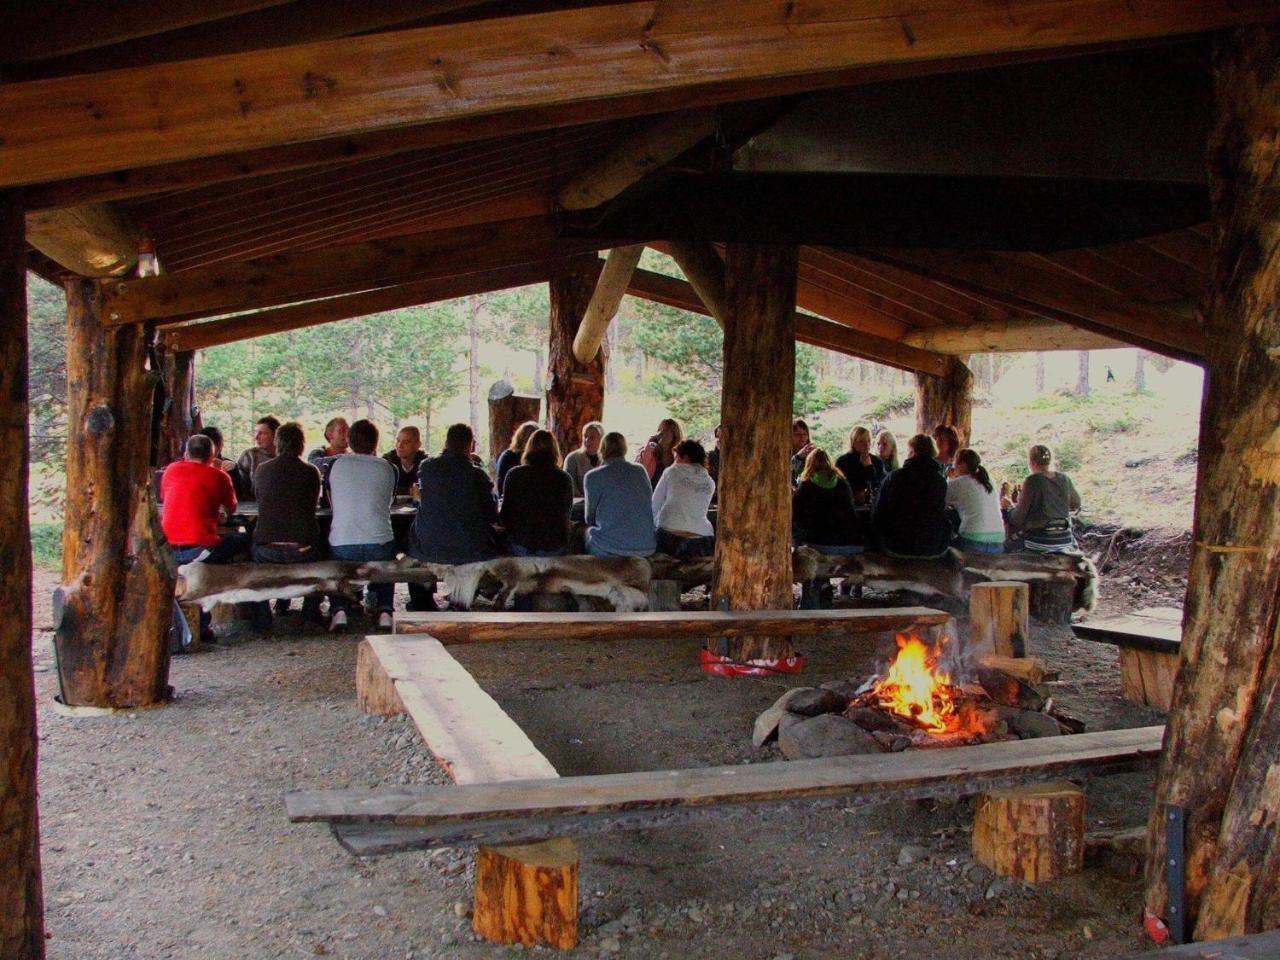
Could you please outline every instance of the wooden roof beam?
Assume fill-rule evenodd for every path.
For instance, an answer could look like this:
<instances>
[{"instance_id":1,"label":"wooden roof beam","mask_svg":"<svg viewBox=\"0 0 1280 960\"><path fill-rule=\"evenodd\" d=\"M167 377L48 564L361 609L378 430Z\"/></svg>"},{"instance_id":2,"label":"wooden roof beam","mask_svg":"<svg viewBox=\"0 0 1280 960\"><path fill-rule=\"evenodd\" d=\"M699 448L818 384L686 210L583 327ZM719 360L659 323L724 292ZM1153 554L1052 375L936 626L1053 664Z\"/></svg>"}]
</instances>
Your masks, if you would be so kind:
<instances>
[{"instance_id":1,"label":"wooden roof beam","mask_svg":"<svg viewBox=\"0 0 1280 960\"><path fill-rule=\"evenodd\" d=\"M582 255L451 276L245 314L179 326L162 327L160 337L165 346L174 351L189 351L373 314L546 281L570 274L599 268L601 260L593 255Z\"/></svg>"},{"instance_id":2,"label":"wooden roof beam","mask_svg":"<svg viewBox=\"0 0 1280 960\"><path fill-rule=\"evenodd\" d=\"M900 369L942 375L950 358L882 337L855 330L803 312L796 311L796 337L798 341ZM707 316L714 316L703 302L689 282L637 268L626 291L633 296Z\"/></svg>"},{"instance_id":3,"label":"wooden roof beam","mask_svg":"<svg viewBox=\"0 0 1280 960\"><path fill-rule=\"evenodd\" d=\"M864 4L848 3L810 8L764 0L712 0L697 4L664 6L656 19L652 2L631 2L380 33L218 57L0 85L0 188L368 131L694 87L871 66L1183 35L1274 18L1274 0L1239 0L1229 5L1177 0L1137 8L1128 0L1007 0L997 11L979 0L919 0L906 15L894 7L868 11Z\"/></svg>"},{"instance_id":4,"label":"wooden roof beam","mask_svg":"<svg viewBox=\"0 0 1280 960\"><path fill-rule=\"evenodd\" d=\"M659 119L627 137L597 162L571 179L557 194L559 206L567 210L579 210L597 206L614 198L631 186L714 134L717 121L714 109L701 109L676 114Z\"/></svg>"},{"instance_id":5,"label":"wooden roof beam","mask_svg":"<svg viewBox=\"0 0 1280 960\"><path fill-rule=\"evenodd\" d=\"M644 249L643 244L611 249L606 260L573 342L573 352L579 363L588 364L593 362L606 336L609 325L614 318Z\"/></svg>"},{"instance_id":6,"label":"wooden roof beam","mask_svg":"<svg viewBox=\"0 0 1280 960\"><path fill-rule=\"evenodd\" d=\"M65 269L84 277L102 277L117 276L127 273L136 266L141 233L126 212L109 203L90 203L77 206L26 213L26 240L33 247Z\"/></svg>"},{"instance_id":7,"label":"wooden roof beam","mask_svg":"<svg viewBox=\"0 0 1280 960\"><path fill-rule=\"evenodd\" d=\"M174 322L390 286L595 251L601 241L556 238L553 224L544 217L492 223L275 255L247 261L220 263L157 277L109 282L104 291L104 321L108 326L152 320Z\"/></svg>"},{"instance_id":8,"label":"wooden roof beam","mask_svg":"<svg viewBox=\"0 0 1280 960\"><path fill-rule=\"evenodd\" d=\"M1206 349L1206 333L1201 325L1163 307L1131 300L1074 276L1046 268L1031 255L937 250L874 249L858 251L864 255L1041 316L1088 330L1179 359L1201 363Z\"/></svg>"},{"instance_id":9,"label":"wooden roof beam","mask_svg":"<svg viewBox=\"0 0 1280 960\"><path fill-rule=\"evenodd\" d=\"M949 325L917 330L904 336L903 343L925 349L955 356L963 356L973 353L1109 349L1129 346L1122 341L1054 320L1034 318L1025 320L991 321L962 325Z\"/></svg>"}]
</instances>

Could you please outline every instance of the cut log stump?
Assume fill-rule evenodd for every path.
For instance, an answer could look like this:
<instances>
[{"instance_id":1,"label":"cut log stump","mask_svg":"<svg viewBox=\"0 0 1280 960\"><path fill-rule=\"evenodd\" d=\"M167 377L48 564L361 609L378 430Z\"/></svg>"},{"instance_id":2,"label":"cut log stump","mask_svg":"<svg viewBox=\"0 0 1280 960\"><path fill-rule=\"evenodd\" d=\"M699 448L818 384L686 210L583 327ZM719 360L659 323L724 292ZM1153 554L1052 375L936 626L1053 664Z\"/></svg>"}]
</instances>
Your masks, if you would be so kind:
<instances>
[{"instance_id":1,"label":"cut log stump","mask_svg":"<svg viewBox=\"0 0 1280 960\"><path fill-rule=\"evenodd\" d=\"M555 839L534 844L498 847L481 846L477 851L473 927L477 934L492 942L550 946L562 949L574 948L578 941L578 911L579 855L577 845L570 839Z\"/></svg>"},{"instance_id":2,"label":"cut log stump","mask_svg":"<svg viewBox=\"0 0 1280 960\"><path fill-rule=\"evenodd\" d=\"M1029 583L1030 591L1029 607L1031 616L1039 622L1047 624L1069 624L1075 604L1076 584L1073 580L1042 580Z\"/></svg>"},{"instance_id":3,"label":"cut log stump","mask_svg":"<svg viewBox=\"0 0 1280 960\"><path fill-rule=\"evenodd\" d=\"M1027 657L1030 652L1029 612L1030 608L1030 590L1025 582L993 581L974 584L970 593L970 615L973 631L973 644L983 652L1011 658Z\"/></svg>"},{"instance_id":4,"label":"cut log stump","mask_svg":"<svg viewBox=\"0 0 1280 960\"><path fill-rule=\"evenodd\" d=\"M1083 865L1084 848L1085 796L1081 789L1065 780L993 790L981 795L976 809L973 836L973 857L997 874L1031 883L1043 882L1079 872Z\"/></svg>"},{"instance_id":5,"label":"cut log stump","mask_svg":"<svg viewBox=\"0 0 1280 960\"><path fill-rule=\"evenodd\" d=\"M681 586L678 580L655 580L650 581L648 596L648 610L674 612L681 610Z\"/></svg>"},{"instance_id":6,"label":"cut log stump","mask_svg":"<svg viewBox=\"0 0 1280 960\"><path fill-rule=\"evenodd\" d=\"M1148 705L1167 712L1171 705L1174 684L1177 678L1180 664L1178 655L1125 647L1119 649L1122 691L1125 698L1133 702Z\"/></svg>"}]
</instances>

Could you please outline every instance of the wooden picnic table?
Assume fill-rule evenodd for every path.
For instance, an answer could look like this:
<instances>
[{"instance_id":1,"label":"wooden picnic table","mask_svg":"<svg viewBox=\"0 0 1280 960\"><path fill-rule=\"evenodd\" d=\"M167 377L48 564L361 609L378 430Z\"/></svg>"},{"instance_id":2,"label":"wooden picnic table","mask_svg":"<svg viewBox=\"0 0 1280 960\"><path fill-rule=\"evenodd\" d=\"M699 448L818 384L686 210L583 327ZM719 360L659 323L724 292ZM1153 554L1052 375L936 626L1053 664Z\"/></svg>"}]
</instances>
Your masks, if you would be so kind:
<instances>
[{"instance_id":1,"label":"wooden picnic table","mask_svg":"<svg viewBox=\"0 0 1280 960\"><path fill-rule=\"evenodd\" d=\"M229 515L227 519L229 524L251 526L256 523L259 516L259 504L255 501L241 501L234 512ZM397 496L391 507L390 514L393 521L400 519L411 519L417 516L418 504L410 498ZM331 519L332 511L330 507L321 505L317 506L316 515L318 519Z\"/></svg>"}]
</instances>

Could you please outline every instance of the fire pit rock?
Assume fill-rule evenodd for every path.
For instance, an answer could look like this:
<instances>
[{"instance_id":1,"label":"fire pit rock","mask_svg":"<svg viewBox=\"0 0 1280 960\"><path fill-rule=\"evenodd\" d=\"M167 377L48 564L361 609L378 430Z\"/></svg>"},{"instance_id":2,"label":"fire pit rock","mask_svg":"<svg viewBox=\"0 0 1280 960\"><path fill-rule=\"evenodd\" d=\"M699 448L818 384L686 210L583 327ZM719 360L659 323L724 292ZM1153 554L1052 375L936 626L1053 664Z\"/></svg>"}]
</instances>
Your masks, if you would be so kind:
<instances>
[{"instance_id":1,"label":"fire pit rock","mask_svg":"<svg viewBox=\"0 0 1280 960\"><path fill-rule=\"evenodd\" d=\"M816 717L823 714L843 712L848 705L848 698L833 690L819 688L803 690L786 703L786 708L789 712L807 717Z\"/></svg>"},{"instance_id":2,"label":"fire pit rock","mask_svg":"<svg viewBox=\"0 0 1280 960\"><path fill-rule=\"evenodd\" d=\"M885 749L875 737L851 721L835 713L825 713L800 722L785 724L778 732L779 747L786 758L792 760L879 753Z\"/></svg>"}]
</instances>

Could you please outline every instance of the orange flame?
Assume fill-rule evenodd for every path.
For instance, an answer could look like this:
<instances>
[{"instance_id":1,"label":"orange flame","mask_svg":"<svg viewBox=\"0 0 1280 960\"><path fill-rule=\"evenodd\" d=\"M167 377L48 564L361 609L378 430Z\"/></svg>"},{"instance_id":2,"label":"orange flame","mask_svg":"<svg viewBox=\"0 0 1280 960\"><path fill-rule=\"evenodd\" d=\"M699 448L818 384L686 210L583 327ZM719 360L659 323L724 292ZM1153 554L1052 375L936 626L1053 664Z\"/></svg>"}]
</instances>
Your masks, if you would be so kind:
<instances>
[{"instance_id":1,"label":"orange flame","mask_svg":"<svg viewBox=\"0 0 1280 960\"><path fill-rule=\"evenodd\" d=\"M956 690L949 673L939 667L940 646L932 649L916 636L897 635L898 652L885 677L877 681L872 690L881 708L911 720L931 733L937 734L965 732L965 728L978 725L977 718L964 716L957 712Z\"/></svg>"}]
</instances>

